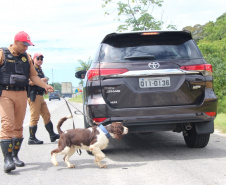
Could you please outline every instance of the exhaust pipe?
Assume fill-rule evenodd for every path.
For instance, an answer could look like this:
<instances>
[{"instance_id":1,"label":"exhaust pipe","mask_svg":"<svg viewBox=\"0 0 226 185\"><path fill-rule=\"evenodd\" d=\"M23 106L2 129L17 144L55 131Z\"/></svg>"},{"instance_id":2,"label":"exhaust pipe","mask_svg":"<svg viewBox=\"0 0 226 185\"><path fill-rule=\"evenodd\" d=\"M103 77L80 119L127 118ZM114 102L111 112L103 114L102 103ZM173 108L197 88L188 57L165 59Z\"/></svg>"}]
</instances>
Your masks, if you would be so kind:
<instances>
[{"instance_id":1,"label":"exhaust pipe","mask_svg":"<svg viewBox=\"0 0 226 185\"><path fill-rule=\"evenodd\" d=\"M187 130L191 130L192 128L191 124L190 123L186 123L188 124L185 124L185 129Z\"/></svg>"}]
</instances>

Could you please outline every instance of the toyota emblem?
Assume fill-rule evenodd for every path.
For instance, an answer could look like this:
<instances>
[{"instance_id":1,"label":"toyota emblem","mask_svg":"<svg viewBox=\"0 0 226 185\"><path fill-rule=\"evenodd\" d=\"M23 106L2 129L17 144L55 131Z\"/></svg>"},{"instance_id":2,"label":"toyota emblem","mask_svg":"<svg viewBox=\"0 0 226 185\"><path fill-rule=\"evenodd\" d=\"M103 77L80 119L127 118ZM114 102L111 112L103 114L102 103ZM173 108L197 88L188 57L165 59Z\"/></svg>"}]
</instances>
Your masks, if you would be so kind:
<instances>
[{"instance_id":1,"label":"toyota emblem","mask_svg":"<svg viewBox=\"0 0 226 185\"><path fill-rule=\"evenodd\" d=\"M154 69L156 69L160 67L160 64L157 62L152 62L148 64L149 68Z\"/></svg>"}]
</instances>

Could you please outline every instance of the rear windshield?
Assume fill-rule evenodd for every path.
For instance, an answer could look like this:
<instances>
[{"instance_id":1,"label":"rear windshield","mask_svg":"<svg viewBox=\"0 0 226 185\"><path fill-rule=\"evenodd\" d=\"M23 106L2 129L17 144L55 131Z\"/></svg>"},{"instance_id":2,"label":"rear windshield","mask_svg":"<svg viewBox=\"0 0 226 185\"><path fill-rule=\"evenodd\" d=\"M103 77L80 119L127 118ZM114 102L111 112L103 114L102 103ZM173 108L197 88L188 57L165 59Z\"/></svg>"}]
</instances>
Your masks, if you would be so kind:
<instances>
[{"instance_id":1,"label":"rear windshield","mask_svg":"<svg viewBox=\"0 0 226 185\"><path fill-rule=\"evenodd\" d=\"M139 42L138 43L137 39L135 43L130 40L122 42L122 39L120 43L103 43L100 51L99 60L101 62L125 62L135 60L170 60L174 60L193 59L202 58L201 54L198 49L193 40L171 40L165 41L161 40L157 40L150 42L147 40Z\"/></svg>"},{"instance_id":2,"label":"rear windshield","mask_svg":"<svg viewBox=\"0 0 226 185\"><path fill-rule=\"evenodd\" d=\"M49 94L52 96L56 96L60 95L56 92L53 92Z\"/></svg>"}]
</instances>

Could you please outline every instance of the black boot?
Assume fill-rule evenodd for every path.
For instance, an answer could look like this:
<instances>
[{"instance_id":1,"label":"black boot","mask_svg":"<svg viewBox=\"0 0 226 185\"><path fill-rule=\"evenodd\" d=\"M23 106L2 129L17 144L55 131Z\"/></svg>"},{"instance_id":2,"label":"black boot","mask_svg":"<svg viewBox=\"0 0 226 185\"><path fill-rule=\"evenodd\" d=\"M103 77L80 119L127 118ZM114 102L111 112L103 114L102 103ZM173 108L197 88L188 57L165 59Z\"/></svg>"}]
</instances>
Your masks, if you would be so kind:
<instances>
[{"instance_id":1,"label":"black boot","mask_svg":"<svg viewBox=\"0 0 226 185\"><path fill-rule=\"evenodd\" d=\"M12 158L12 149L13 145L12 144L12 140L10 139L2 139L1 142L1 148L3 153L4 159L4 169L5 173L9 173L11 170L15 170L16 168L16 167Z\"/></svg>"},{"instance_id":2,"label":"black boot","mask_svg":"<svg viewBox=\"0 0 226 185\"><path fill-rule=\"evenodd\" d=\"M57 140L57 138L58 140L60 136L59 135L59 134L54 133L53 129L53 125L51 121L45 125L46 129L49 133L51 142L53 142Z\"/></svg>"},{"instance_id":3,"label":"black boot","mask_svg":"<svg viewBox=\"0 0 226 185\"><path fill-rule=\"evenodd\" d=\"M14 138L12 139L13 147L12 156L14 163L17 167L21 167L25 166L24 162L19 160L18 155L18 153L20 149L23 139L24 138Z\"/></svg>"},{"instance_id":4,"label":"black boot","mask_svg":"<svg viewBox=\"0 0 226 185\"><path fill-rule=\"evenodd\" d=\"M37 125L35 126L29 126L29 130L30 136L28 142L29 145L34 144L43 144L43 141L38 140L35 136L37 129Z\"/></svg>"}]
</instances>

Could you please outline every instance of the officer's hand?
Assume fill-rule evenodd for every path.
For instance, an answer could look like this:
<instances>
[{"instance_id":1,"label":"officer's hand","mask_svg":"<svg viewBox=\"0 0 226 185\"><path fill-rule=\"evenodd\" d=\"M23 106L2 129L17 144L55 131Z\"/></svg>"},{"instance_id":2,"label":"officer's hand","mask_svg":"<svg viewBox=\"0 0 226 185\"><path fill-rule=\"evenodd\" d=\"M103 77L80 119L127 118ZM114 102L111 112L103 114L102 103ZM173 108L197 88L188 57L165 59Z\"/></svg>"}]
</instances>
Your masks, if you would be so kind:
<instances>
[{"instance_id":1,"label":"officer's hand","mask_svg":"<svg viewBox=\"0 0 226 185\"><path fill-rule=\"evenodd\" d=\"M51 85L47 85L45 89L47 92L54 92L54 90L52 86Z\"/></svg>"}]
</instances>

